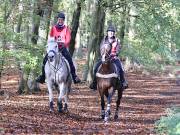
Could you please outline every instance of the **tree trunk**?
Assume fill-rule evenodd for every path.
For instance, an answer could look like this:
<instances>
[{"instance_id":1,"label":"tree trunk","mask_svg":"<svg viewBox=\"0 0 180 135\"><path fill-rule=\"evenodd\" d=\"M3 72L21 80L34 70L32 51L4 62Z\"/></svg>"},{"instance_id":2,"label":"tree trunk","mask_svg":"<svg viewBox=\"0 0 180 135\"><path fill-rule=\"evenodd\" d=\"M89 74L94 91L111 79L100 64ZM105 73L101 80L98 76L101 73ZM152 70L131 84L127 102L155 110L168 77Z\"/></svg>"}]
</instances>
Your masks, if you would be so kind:
<instances>
[{"instance_id":1,"label":"tree trunk","mask_svg":"<svg viewBox=\"0 0 180 135\"><path fill-rule=\"evenodd\" d=\"M93 72L93 66L99 57L100 55L100 49L99 51L101 40L103 39L104 33L103 34L104 27L105 17L105 13L103 7L101 5L101 0L99 0L97 3L96 8L95 15L94 13L94 18L92 23L94 24L92 28L91 35L92 40L91 41L88 47L88 57L87 64L88 66L85 72L89 71L88 72L86 80L88 81L91 81L92 80Z\"/></svg>"},{"instance_id":2,"label":"tree trunk","mask_svg":"<svg viewBox=\"0 0 180 135\"><path fill-rule=\"evenodd\" d=\"M43 6L46 4L42 3L45 1L37 0L39 1L35 1L34 4L33 18L32 31L32 35L31 40L32 44L36 45L38 40L39 34L39 29L41 18L41 16L42 18L44 13ZM34 90L31 91L40 91L39 85L37 85L35 80L30 80L34 82L33 84L35 85L31 87L35 88L34 89ZM35 72L31 71L29 71L33 73ZM34 76L37 76L35 73Z\"/></svg>"},{"instance_id":3,"label":"tree trunk","mask_svg":"<svg viewBox=\"0 0 180 135\"><path fill-rule=\"evenodd\" d=\"M31 41L33 44L37 44L37 42L39 34L40 19L42 16L43 18L43 12L41 2L42 1L38 0L38 2L35 2L34 5L33 17L33 21L32 24L33 22L32 27L32 36Z\"/></svg>"},{"instance_id":4,"label":"tree trunk","mask_svg":"<svg viewBox=\"0 0 180 135\"><path fill-rule=\"evenodd\" d=\"M79 25L79 20L81 12L81 6L83 1L81 2L82 1L77 1L77 7L73 14L72 25L71 24L72 28L71 35L71 39L70 44L69 51L71 55L72 57L75 49L75 40Z\"/></svg>"},{"instance_id":5,"label":"tree trunk","mask_svg":"<svg viewBox=\"0 0 180 135\"><path fill-rule=\"evenodd\" d=\"M5 59L4 61L5 56L4 56L6 48L6 41L7 43L6 38L6 33L4 32L7 32L7 20L10 14L11 13L7 11L7 7L8 5L7 0L4 4L4 14L3 23L4 31L2 37L3 37L2 44L3 44L2 49L3 53L2 51L3 54L2 55L0 66L0 90L1 88L1 83L2 73L4 65Z\"/></svg>"},{"instance_id":6,"label":"tree trunk","mask_svg":"<svg viewBox=\"0 0 180 135\"><path fill-rule=\"evenodd\" d=\"M29 73L28 75L27 70L26 73L21 70L23 72L21 73L20 74L20 81L18 90L18 94L23 94L23 93L27 94L31 91L30 90L28 86L28 82L27 84L28 80Z\"/></svg>"},{"instance_id":7,"label":"tree trunk","mask_svg":"<svg viewBox=\"0 0 180 135\"><path fill-rule=\"evenodd\" d=\"M47 10L46 14L47 18L46 23L46 40L48 40L49 32L50 21L52 12L53 4L54 0L47 0L47 4L45 5L47 5L46 12Z\"/></svg>"},{"instance_id":8,"label":"tree trunk","mask_svg":"<svg viewBox=\"0 0 180 135\"><path fill-rule=\"evenodd\" d=\"M18 94L20 94L24 93L25 87L25 79L22 77L24 77L24 73L22 68L21 67L19 60L17 60L17 64L19 71L20 78L19 83ZM18 23L16 28L16 32L19 33L20 33L21 29L22 21L22 13L19 13Z\"/></svg>"},{"instance_id":9,"label":"tree trunk","mask_svg":"<svg viewBox=\"0 0 180 135\"><path fill-rule=\"evenodd\" d=\"M122 17L121 15L120 29L120 38L121 44L123 47L123 43L125 34L125 30L126 22L125 24L126 20L126 15L127 17L126 13L127 15L126 6L125 4L123 7Z\"/></svg>"}]
</instances>

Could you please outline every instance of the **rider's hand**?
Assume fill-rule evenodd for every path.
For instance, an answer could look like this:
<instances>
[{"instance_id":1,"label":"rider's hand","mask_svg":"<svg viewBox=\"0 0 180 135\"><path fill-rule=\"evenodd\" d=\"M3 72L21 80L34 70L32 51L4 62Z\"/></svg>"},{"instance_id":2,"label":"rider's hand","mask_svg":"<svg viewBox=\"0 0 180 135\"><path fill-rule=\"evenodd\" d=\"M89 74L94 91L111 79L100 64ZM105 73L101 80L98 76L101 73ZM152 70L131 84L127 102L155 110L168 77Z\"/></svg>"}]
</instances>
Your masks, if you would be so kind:
<instances>
[{"instance_id":1,"label":"rider's hand","mask_svg":"<svg viewBox=\"0 0 180 135\"><path fill-rule=\"evenodd\" d=\"M64 42L57 42L58 44L59 49L60 48L65 47L65 46Z\"/></svg>"},{"instance_id":2,"label":"rider's hand","mask_svg":"<svg viewBox=\"0 0 180 135\"><path fill-rule=\"evenodd\" d=\"M113 58L119 55L115 54L110 54L110 57Z\"/></svg>"}]
</instances>

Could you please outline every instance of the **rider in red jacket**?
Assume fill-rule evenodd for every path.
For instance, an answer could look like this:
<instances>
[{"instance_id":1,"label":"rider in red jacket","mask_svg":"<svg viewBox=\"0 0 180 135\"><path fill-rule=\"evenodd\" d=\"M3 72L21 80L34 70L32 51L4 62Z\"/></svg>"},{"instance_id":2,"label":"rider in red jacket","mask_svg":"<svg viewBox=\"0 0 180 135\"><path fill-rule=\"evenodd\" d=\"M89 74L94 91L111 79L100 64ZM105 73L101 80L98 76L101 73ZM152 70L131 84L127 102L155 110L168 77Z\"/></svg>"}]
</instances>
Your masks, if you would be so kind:
<instances>
[{"instance_id":1,"label":"rider in red jacket","mask_svg":"<svg viewBox=\"0 0 180 135\"><path fill-rule=\"evenodd\" d=\"M71 32L69 28L69 27L64 24L65 16L65 14L61 12L58 15L58 20L57 24L52 27L50 31L50 35L49 35L51 39L53 37L58 44L59 50L61 50L62 55L66 58L69 63L71 71L72 78L75 84L76 83L80 83L81 81L77 75L76 74L74 65L70 54L68 50L70 44L71 36ZM48 59L46 53L46 55L43 61L42 71L42 75L39 76L36 80L36 81L40 83L44 83L45 81L45 72L44 68L46 63Z\"/></svg>"}]
</instances>

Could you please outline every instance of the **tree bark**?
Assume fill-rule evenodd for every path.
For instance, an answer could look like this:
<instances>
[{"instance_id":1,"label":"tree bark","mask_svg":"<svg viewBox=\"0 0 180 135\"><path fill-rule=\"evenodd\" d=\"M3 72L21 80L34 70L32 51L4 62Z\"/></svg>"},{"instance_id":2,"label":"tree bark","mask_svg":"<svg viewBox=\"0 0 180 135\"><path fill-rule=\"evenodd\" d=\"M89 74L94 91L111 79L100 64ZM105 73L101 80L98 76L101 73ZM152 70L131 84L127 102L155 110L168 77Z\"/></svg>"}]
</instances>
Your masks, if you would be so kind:
<instances>
[{"instance_id":1,"label":"tree bark","mask_svg":"<svg viewBox=\"0 0 180 135\"><path fill-rule=\"evenodd\" d=\"M9 17L11 13L12 9L8 11L8 3L9 2L5 1L4 5L4 9L3 24L4 30L2 36L3 37L2 42L2 54L3 52L0 65L0 90L1 88L1 84L2 72L4 67L5 59L4 60L5 56L3 55L5 55L7 40L6 36L7 28L7 20ZM14 3L12 5L16 3L14 1Z\"/></svg>"},{"instance_id":2,"label":"tree bark","mask_svg":"<svg viewBox=\"0 0 180 135\"><path fill-rule=\"evenodd\" d=\"M42 16L43 18L43 14L44 12L42 8L41 1L39 0L35 2L34 5L33 17L33 21L32 24L33 22L32 27L32 36L31 41L33 44L37 44L37 42L39 34L40 19Z\"/></svg>"},{"instance_id":3,"label":"tree bark","mask_svg":"<svg viewBox=\"0 0 180 135\"><path fill-rule=\"evenodd\" d=\"M126 24L125 25L127 13L126 9L127 9L126 5L124 5L123 8L122 17L121 15L120 29L120 36L121 46L123 46L123 43L125 34L125 30Z\"/></svg>"},{"instance_id":4,"label":"tree bark","mask_svg":"<svg viewBox=\"0 0 180 135\"><path fill-rule=\"evenodd\" d=\"M91 35L92 40L91 41L88 47L88 57L87 64L88 66L85 72L89 71L88 72L86 80L88 81L91 81L92 80L93 72L93 67L98 58L99 58L100 54L100 49L99 51L101 40L103 39L104 33L103 34L104 27L105 17L105 13L103 7L101 5L101 0L98 0L96 7L96 12L95 10L94 18L92 23L94 24L92 28Z\"/></svg>"},{"instance_id":5,"label":"tree bark","mask_svg":"<svg viewBox=\"0 0 180 135\"><path fill-rule=\"evenodd\" d=\"M25 73L24 73L22 68L21 67L20 63L17 59L17 64L19 71L20 78L19 83L18 94L20 94L24 93L25 85L26 85L27 87L27 83L25 84L25 79L23 77ZM20 13L19 11L18 22L16 29L16 33L20 33L21 29L22 21L22 12ZM23 3L18 3L21 4Z\"/></svg>"},{"instance_id":6,"label":"tree bark","mask_svg":"<svg viewBox=\"0 0 180 135\"><path fill-rule=\"evenodd\" d=\"M36 45L38 40L39 34L39 29L41 18L42 17L43 17L44 12L43 7L45 6L44 1L38 0L39 1L35 1L34 4L33 18L32 27L32 35L31 40L32 44ZM35 80L33 80L34 84L33 82L34 86L32 86L33 90L31 91L40 91L39 85L37 85ZM33 72L33 73L35 72L31 71L28 73ZM34 76L37 76L35 73ZM26 81L25 81L26 83L28 82Z\"/></svg>"},{"instance_id":7,"label":"tree bark","mask_svg":"<svg viewBox=\"0 0 180 135\"><path fill-rule=\"evenodd\" d=\"M49 29L51 17L53 5L54 0L47 0L46 4L47 2L46 6L47 4L47 10L46 14L47 18L46 23L46 40L48 40L49 33Z\"/></svg>"},{"instance_id":8,"label":"tree bark","mask_svg":"<svg viewBox=\"0 0 180 135\"><path fill-rule=\"evenodd\" d=\"M78 30L79 24L79 20L81 12L81 6L83 1L77 1L77 7L73 14L72 25L71 23L72 28L71 35L71 39L70 44L69 51L71 55L72 57L75 49L75 43L76 35Z\"/></svg>"}]
</instances>

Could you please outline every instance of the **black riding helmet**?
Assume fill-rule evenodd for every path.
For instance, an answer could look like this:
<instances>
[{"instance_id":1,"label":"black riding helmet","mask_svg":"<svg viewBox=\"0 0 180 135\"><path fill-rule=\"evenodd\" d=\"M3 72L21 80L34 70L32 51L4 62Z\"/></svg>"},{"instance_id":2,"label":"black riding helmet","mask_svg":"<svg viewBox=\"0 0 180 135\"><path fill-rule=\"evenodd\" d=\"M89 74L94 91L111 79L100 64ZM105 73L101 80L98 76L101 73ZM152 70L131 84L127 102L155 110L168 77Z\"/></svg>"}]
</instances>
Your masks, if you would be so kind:
<instances>
[{"instance_id":1,"label":"black riding helmet","mask_svg":"<svg viewBox=\"0 0 180 135\"><path fill-rule=\"evenodd\" d=\"M109 31L115 32L115 27L113 25L109 25L107 29L107 33Z\"/></svg>"},{"instance_id":2,"label":"black riding helmet","mask_svg":"<svg viewBox=\"0 0 180 135\"><path fill-rule=\"evenodd\" d=\"M63 12L59 12L57 17L60 18L65 19L65 14Z\"/></svg>"}]
</instances>

